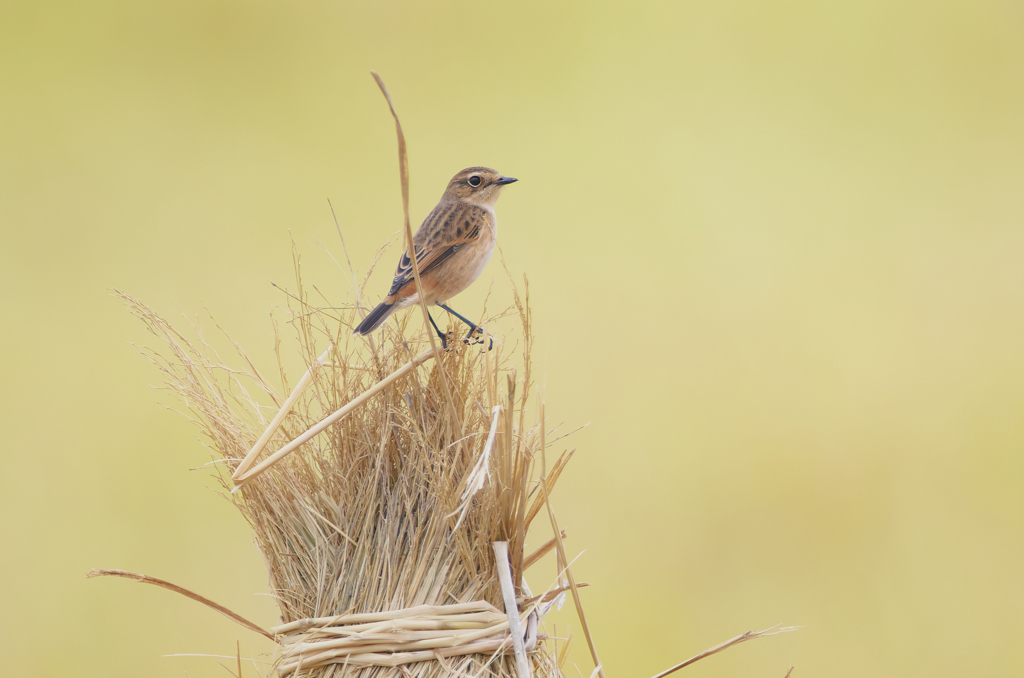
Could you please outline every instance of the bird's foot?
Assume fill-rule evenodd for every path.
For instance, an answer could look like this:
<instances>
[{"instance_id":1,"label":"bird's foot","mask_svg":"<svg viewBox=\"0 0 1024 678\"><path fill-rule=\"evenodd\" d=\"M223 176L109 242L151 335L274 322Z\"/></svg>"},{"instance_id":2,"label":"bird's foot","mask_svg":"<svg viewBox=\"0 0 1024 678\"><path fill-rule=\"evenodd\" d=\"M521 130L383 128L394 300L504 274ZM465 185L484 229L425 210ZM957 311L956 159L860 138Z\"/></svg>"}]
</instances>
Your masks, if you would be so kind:
<instances>
[{"instance_id":1,"label":"bird's foot","mask_svg":"<svg viewBox=\"0 0 1024 678\"><path fill-rule=\"evenodd\" d=\"M463 340L463 343L471 346L483 344L485 333L481 327L474 327ZM493 338L488 335L487 338L489 343L487 350L489 351L493 349Z\"/></svg>"}]
</instances>

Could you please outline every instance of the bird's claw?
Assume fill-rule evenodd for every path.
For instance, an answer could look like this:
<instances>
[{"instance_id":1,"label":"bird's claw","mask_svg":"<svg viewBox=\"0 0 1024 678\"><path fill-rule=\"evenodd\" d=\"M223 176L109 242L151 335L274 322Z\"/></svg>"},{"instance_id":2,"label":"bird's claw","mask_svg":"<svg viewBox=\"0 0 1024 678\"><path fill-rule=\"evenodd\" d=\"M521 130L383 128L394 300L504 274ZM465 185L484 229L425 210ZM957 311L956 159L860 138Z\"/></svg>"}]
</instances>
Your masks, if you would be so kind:
<instances>
[{"instance_id":1,"label":"bird's claw","mask_svg":"<svg viewBox=\"0 0 1024 678\"><path fill-rule=\"evenodd\" d=\"M476 327L468 333L466 337L463 339L463 343L472 346L484 344L484 332L482 328ZM493 349L493 338L488 336L488 351Z\"/></svg>"}]
</instances>

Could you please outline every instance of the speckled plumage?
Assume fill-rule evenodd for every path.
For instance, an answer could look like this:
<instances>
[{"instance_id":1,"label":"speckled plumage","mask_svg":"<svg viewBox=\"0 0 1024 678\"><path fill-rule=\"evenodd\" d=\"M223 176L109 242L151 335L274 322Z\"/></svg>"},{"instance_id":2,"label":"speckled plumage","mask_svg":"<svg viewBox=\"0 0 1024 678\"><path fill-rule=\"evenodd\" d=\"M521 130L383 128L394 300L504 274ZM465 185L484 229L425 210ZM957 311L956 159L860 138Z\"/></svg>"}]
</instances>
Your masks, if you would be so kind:
<instances>
[{"instance_id":1,"label":"speckled plumage","mask_svg":"<svg viewBox=\"0 0 1024 678\"><path fill-rule=\"evenodd\" d=\"M473 167L461 171L453 177L439 203L420 226L413 238L424 297L427 304L443 304L474 282L488 262L496 242L497 225L493 207L504 185L517 180L501 175L491 168ZM418 302L411 262L406 252L399 262L392 285L386 297L360 324L353 332L366 335L377 329L394 311Z\"/></svg>"}]
</instances>

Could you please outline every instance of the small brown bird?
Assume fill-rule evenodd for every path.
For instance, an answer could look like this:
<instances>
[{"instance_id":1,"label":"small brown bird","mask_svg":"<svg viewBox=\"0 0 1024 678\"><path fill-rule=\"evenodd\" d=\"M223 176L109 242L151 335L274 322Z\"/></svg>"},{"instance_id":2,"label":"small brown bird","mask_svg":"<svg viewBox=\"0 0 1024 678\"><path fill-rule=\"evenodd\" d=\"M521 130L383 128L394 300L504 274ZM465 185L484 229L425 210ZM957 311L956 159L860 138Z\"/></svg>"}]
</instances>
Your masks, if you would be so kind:
<instances>
[{"instance_id":1,"label":"small brown bird","mask_svg":"<svg viewBox=\"0 0 1024 678\"><path fill-rule=\"evenodd\" d=\"M496 242L497 224L493 208L503 187L518 180L484 167L471 167L461 171L451 179L440 201L418 229L413 239L423 293L428 305L436 304L472 327L466 341L480 328L447 306L446 302L474 282L488 262ZM406 252L399 263L388 296L355 328L354 333L366 335L374 331L396 310L419 302L410 258ZM446 347L446 337L428 314L436 332Z\"/></svg>"}]
</instances>

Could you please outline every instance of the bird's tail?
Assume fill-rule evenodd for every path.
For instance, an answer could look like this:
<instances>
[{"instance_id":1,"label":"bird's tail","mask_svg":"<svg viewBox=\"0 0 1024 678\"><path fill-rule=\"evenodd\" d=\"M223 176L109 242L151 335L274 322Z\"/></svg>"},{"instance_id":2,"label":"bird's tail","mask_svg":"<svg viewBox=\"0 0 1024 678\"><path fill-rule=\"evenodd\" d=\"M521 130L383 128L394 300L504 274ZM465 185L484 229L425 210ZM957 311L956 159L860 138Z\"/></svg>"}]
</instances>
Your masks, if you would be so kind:
<instances>
[{"instance_id":1,"label":"bird's tail","mask_svg":"<svg viewBox=\"0 0 1024 678\"><path fill-rule=\"evenodd\" d=\"M354 330L354 334L368 335L382 325L393 312L398 309L398 305L394 303L387 303L385 302L380 304L369 313L366 317Z\"/></svg>"}]
</instances>

